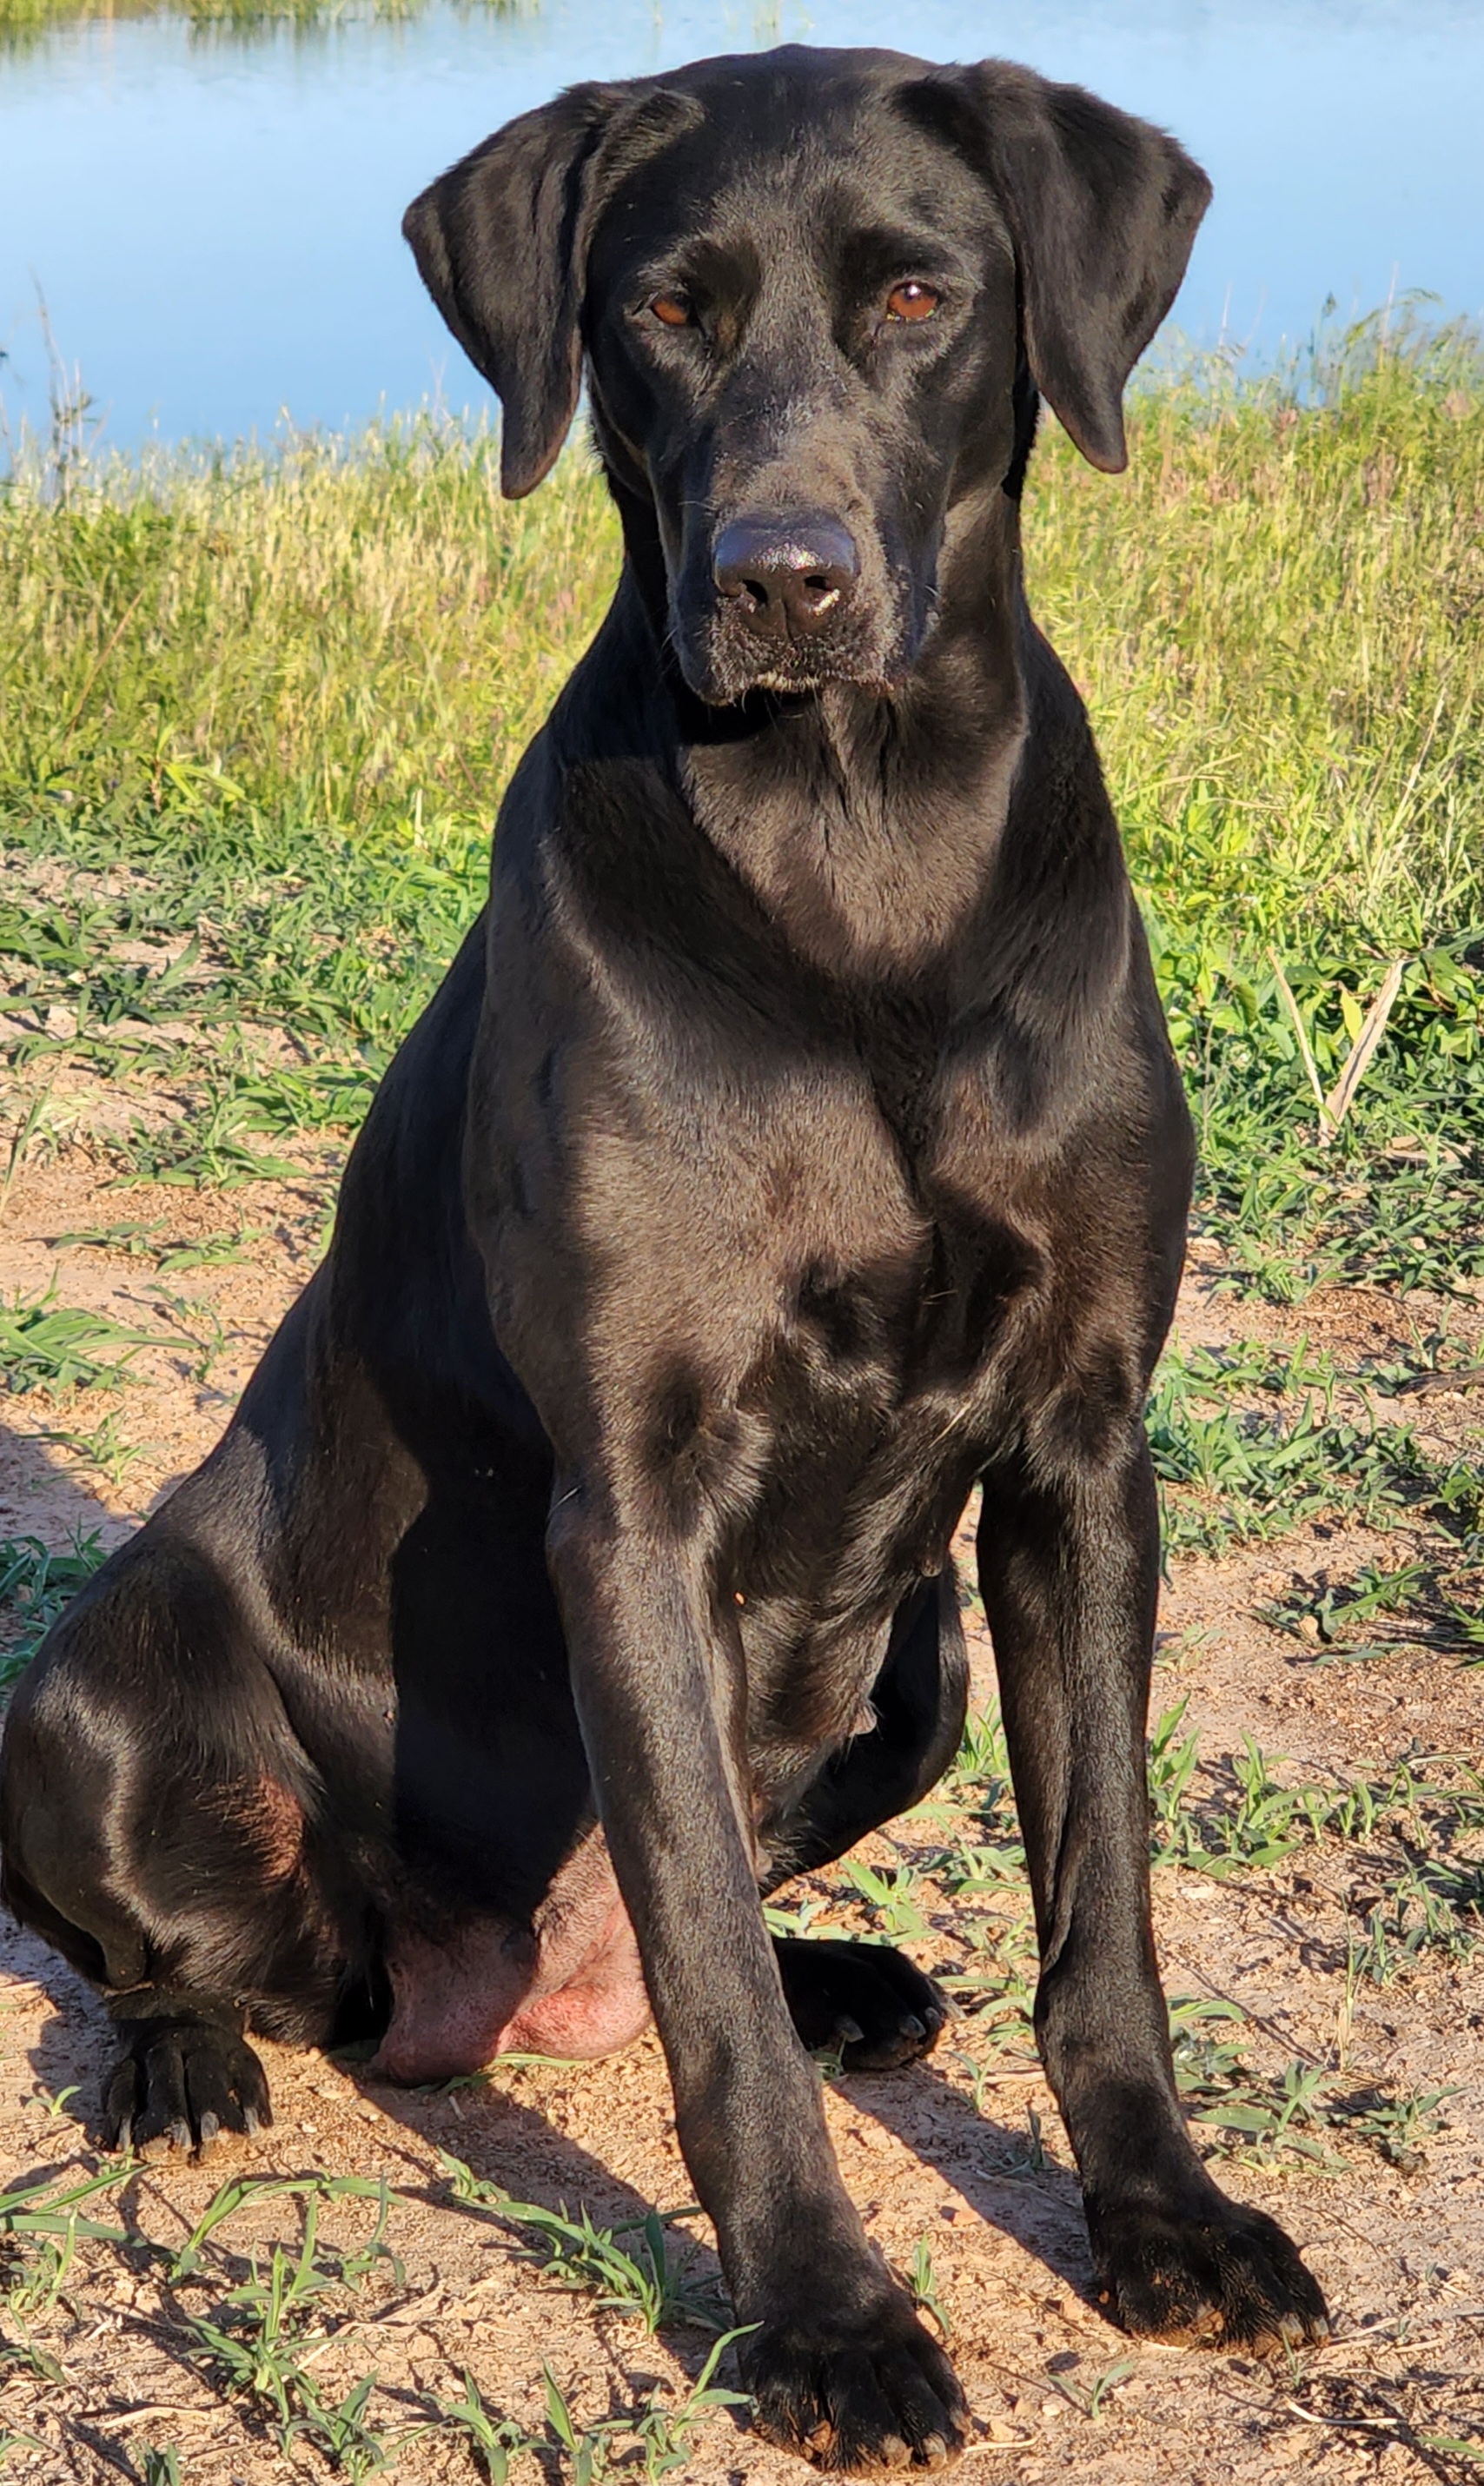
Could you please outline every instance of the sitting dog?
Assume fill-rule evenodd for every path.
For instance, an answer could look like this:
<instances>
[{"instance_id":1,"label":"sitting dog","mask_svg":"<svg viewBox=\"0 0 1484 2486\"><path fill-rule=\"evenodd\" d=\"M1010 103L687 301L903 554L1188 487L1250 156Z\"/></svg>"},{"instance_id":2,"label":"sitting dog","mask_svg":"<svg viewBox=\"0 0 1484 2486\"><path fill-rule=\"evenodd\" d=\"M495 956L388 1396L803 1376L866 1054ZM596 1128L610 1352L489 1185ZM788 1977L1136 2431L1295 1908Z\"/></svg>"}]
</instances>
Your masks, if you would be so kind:
<instances>
[{"instance_id":1,"label":"sitting dog","mask_svg":"<svg viewBox=\"0 0 1484 2486\"><path fill-rule=\"evenodd\" d=\"M583 379L625 552L610 613L516 772L498 819L489 904L387 1076L347 1165L330 1255L275 1337L220 1447L73 1602L22 1683L4 1746L4 1886L11 1905L103 1991L119 2035L108 2108L121 2141L187 2147L268 2114L250 2030L313 2046L377 2029L384 2074L425 2082L524 2049L597 2057L658 2022L687 2166L717 2230L760 2427L832 2467L939 2463L961 2444L965 2404L949 2363L870 2246L832 2159L810 2046L838 2042L847 2067L892 2067L930 2048L945 2017L938 1989L889 1948L768 1938L760 1899L922 1798L956 1750L967 1680L949 1538L979 1482L979 1559L1040 1936L1036 2033L1080 2169L1100 2286L1132 2333L1262 2346L1324 2334L1324 2301L1283 2231L1217 2190L1186 2134L1151 1935L1143 1739L1160 1546L1141 1409L1180 1271L1193 1146L1140 923L1083 706L1023 597L1018 508L1041 396L1095 467L1123 466L1122 389L1181 279L1209 183L1174 142L1082 92L996 62L946 69L888 52L784 50L571 91L498 132L414 203L405 229L440 312L502 401L505 492L538 485L572 426Z\"/></svg>"}]
</instances>

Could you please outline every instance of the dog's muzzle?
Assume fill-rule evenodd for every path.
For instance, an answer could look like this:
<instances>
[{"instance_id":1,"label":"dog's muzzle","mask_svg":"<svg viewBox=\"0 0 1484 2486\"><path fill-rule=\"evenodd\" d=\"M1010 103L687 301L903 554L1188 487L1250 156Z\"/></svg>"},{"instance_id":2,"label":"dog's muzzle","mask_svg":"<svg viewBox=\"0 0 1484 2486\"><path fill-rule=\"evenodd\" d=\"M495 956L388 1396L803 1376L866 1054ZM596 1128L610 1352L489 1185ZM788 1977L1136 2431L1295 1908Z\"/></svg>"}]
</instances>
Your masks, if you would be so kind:
<instances>
[{"instance_id":1,"label":"dog's muzzle","mask_svg":"<svg viewBox=\"0 0 1484 2486\"><path fill-rule=\"evenodd\" d=\"M722 526L711 547L707 618L690 643L696 654L687 671L702 697L730 701L757 688L795 693L810 691L830 680L880 681L891 629L879 590L872 592L859 542L842 521L830 515L755 513L729 519Z\"/></svg>"}]
</instances>

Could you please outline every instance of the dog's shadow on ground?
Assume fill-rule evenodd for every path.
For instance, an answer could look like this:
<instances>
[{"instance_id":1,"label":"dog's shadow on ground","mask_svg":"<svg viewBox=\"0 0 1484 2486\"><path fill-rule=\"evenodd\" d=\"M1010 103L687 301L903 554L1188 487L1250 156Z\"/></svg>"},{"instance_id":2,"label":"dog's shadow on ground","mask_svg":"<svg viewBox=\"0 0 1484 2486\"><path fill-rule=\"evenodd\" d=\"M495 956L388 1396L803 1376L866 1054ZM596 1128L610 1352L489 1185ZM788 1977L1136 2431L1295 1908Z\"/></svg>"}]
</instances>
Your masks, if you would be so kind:
<instances>
[{"instance_id":1,"label":"dog's shadow on ground","mask_svg":"<svg viewBox=\"0 0 1484 2486\"><path fill-rule=\"evenodd\" d=\"M877 2122L978 2218L1040 2261L1055 2280L1090 2302L1092 2278L1076 2178L1027 2115L1018 2122L985 2113L930 2059L896 2074L846 2076L836 2089L854 2114ZM479 2084L404 2090L342 2062L351 2081L345 2108L357 2090L415 2141L463 2162L477 2178L518 2199L578 2216L584 2207L603 2225L642 2222L655 2204L567 2134L535 2104L502 2085L498 2065ZM93 2150L105 2146L99 2110L111 2033L97 1998L46 1945L5 1919L0 1966L17 1984L43 1992L53 2010L27 2051L38 2090L64 2103L39 2142L48 2159L64 2162L83 2138ZM260 2154L262 2173L305 2172L295 2121L307 2101L285 2091L297 2064L315 2082L326 2060L313 2055L280 2056L274 2069L286 2118L266 2136ZM395 2185L431 2209L453 2206L453 2183L428 2169L420 2152ZM219 2154L223 2176L253 2171L253 2155L231 2145ZM713 2254L697 2244L691 2267L699 2283L720 2278ZM341 2113L315 2089L310 2110L317 2117ZM343 2144L324 2153L331 2166L344 2154Z\"/></svg>"},{"instance_id":2,"label":"dog's shadow on ground","mask_svg":"<svg viewBox=\"0 0 1484 2486\"><path fill-rule=\"evenodd\" d=\"M5 2042L0 2073L9 2092L4 2103L11 2109L27 2088L20 2066L27 2062L34 2077L32 2098L46 2108L44 2117L30 2128L35 2181L74 2162L79 2148L101 2149L99 2107L110 2033L102 2007L83 1979L41 1939L0 1909L0 2042L11 2010L40 1996L50 2008L50 2015L22 2056ZM28 2180L13 2165L0 2168L0 2186Z\"/></svg>"},{"instance_id":3,"label":"dog's shadow on ground","mask_svg":"<svg viewBox=\"0 0 1484 2486\"><path fill-rule=\"evenodd\" d=\"M1042 2136L1037 2121L1023 2111L1019 2123L1003 2120L977 2107L931 2058L901 2073L841 2080L839 2089L952 2190L977 2218L1009 2238L1065 2286L1091 2304L1096 2299L1078 2178L1064 2158L1060 2134ZM1005 2106L1023 2082L1015 2075L997 2086Z\"/></svg>"},{"instance_id":4,"label":"dog's shadow on ground","mask_svg":"<svg viewBox=\"0 0 1484 2486\"><path fill-rule=\"evenodd\" d=\"M643 2227L652 2209L673 2213L690 2192L681 2168L671 2195L650 2199L493 2072L478 2084L409 2091L371 2078L351 2063L274 2050L270 2069L282 2114L261 2142L220 2144L210 2169L190 2168L190 2189L172 2180L179 2162L141 2163L116 2197L124 2221L170 2247L182 2244L205 2204L200 2176L283 2178L344 2170L347 2141L364 2145L358 2172L385 2173L392 2191L438 2227L423 2227L414 2251L458 2293L484 2246L519 2251L535 2240L492 2201L458 2201L455 2171L428 2165L429 2150L445 2152L511 2203L532 2203L620 2231L617 2242L644 2263ZM1095 2303L1081 2200L1072 2169L1053 2161L1031 2117L986 2113L931 2059L895 2074L844 2077L835 2086L851 2118L877 2123L978 2219L1009 2239L1048 2275L1057 2292ZM62 2105L33 2129L29 2167L6 2172L3 2182L76 2179L79 2141L100 2153L105 2143L99 2111L113 2035L96 1996L41 1942L0 1915L0 1970L53 2006L28 2050L38 2088ZM682 2319L664 2323L664 2350L695 2386L731 2314L718 2258L688 2217L666 2224L673 2270L712 2327ZM667 2379L635 2322L593 2319L588 2333L606 2371L607 2417L620 2420ZM234 2281L248 2275L250 2246L227 2228L214 2237ZM1007 2280L1031 2300L1048 2293L1034 2268ZM379 2111L375 2134L359 2121L348 2135L344 2122L368 2101ZM873 2230L868 2187L855 2171L849 2185ZM666 2090L646 2083L646 2112L666 2113ZM418 2393L389 2381L414 2419L424 2408ZM194 2371L183 2344L165 2342L174 2362ZM306 2118L330 2123L325 2141L301 2128ZM734 2429L746 2432L749 2411L742 2405L728 2412ZM330 2071L345 2076L333 2103L324 2094ZM741 2474L723 2457L716 2474L741 2486ZM736 2385L729 2356L717 2381ZM631 2124L635 2101L630 2093L621 2112Z\"/></svg>"},{"instance_id":5,"label":"dog's shadow on ground","mask_svg":"<svg viewBox=\"0 0 1484 2486\"><path fill-rule=\"evenodd\" d=\"M837 2090L854 2112L880 2124L927 2170L937 2175L972 2213L1039 2261L1058 2283L1092 2304L1094 2284L1078 2183L1072 2168L1057 2161L1028 2116L1017 2125L984 2113L931 2060L894 2074L842 2077ZM578 2210L579 2202L607 2224L640 2220L655 2205L551 2122L539 2108L502 2089L498 2064L485 2082L466 2090L399 2090L382 2082L367 2082L367 2092L389 2118L401 2122L423 2141L460 2157L481 2178L547 2208ZM696 2276L721 2279L713 2254L697 2248Z\"/></svg>"}]
</instances>

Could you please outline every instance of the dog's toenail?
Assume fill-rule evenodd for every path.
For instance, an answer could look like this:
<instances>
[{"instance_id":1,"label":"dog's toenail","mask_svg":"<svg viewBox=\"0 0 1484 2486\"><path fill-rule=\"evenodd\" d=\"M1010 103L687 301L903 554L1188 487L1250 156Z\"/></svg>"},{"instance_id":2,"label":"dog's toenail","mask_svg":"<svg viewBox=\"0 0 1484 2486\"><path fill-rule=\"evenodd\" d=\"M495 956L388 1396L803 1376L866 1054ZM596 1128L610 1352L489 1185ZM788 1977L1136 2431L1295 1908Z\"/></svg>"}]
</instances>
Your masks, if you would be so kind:
<instances>
[{"instance_id":1,"label":"dog's toenail","mask_svg":"<svg viewBox=\"0 0 1484 2486\"><path fill-rule=\"evenodd\" d=\"M852 2017L841 2017L838 2024L838 2033L839 2041L844 2044L859 2044L865 2042L865 2030Z\"/></svg>"},{"instance_id":2,"label":"dog's toenail","mask_svg":"<svg viewBox=\"0 0 1484 2486\"><path fill-rule=\"evenodd\" d=\"M929 2033L922 2020L915 2014L905 2014L899 2023L900 2033L911 2038L921 2038Z\"/></svg>"},{"instance_id":3,"label":"dog's toenail","mask_svg":"<svg viewBox=\"0 0 1484 2486\"><path fill-rule=\"evenodd\" d=\"M244 2127L248 2137L256 2137L261 2127L261 2120L257 2110L249 2105L244 2112Z\"/></svg>"}]
</instances>

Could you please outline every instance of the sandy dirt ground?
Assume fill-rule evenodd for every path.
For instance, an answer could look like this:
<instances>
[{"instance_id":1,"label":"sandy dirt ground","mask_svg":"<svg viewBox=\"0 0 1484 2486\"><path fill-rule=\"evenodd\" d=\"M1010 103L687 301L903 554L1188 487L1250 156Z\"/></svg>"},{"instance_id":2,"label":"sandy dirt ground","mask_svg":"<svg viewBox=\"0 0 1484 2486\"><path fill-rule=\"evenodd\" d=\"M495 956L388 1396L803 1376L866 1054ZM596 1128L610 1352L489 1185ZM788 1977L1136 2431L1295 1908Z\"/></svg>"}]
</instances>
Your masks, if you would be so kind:
<instances>
[{"instance_id":1,"label":"sandy dirt ground","mask_svg":"<svg viewBox=\"0 0 1484 2486\"><path fill-rule=\"evenodd\" d=\"M1484 1954L1427 1953L1386 1984L1346 1971L1386 1868L1364 1840L1305 1846L1276 1869L1217 1879L1173 1867L1156 1873L1158 1933L1170 1995L1236 2006L1244 2059L1257 2076L1317 2067L1337 2095L1446 2095L1396 2165L1342 2125L1295 2149L1225 2150L1221 2180L1281 2218L1304 2246L1336 2314L1332 2343L1286 2364L1128 2342L1098 2307L1066 2141L1023 2035L988 2043L970 2013L923 2066L892 2076L828 2079L825 2109L846 2181L889 2262L925 2270L975 2413L966 2478L1214 2485L1305 2472L1325 2480L1466 2478L1484 2470ZM174 2274L195 2221L234 2175L384 2177L393 2194L381 2253L365 2256L378 2204L364 2196L319 2200L315 2251L333 2276L304 2338L317 2389L332 2403L373 2374L367 2417L407 2482L480 2475L467 2429L435 2419L474 2379L488 2409L547 2445L513 2460L516 2480L581 2473L551 2429L546 2374L589 2434L629 2412L678 2407L706 2358L711 2334L682 2323L652 2336L636 2318L555 2280L491 2209L455 2200L448 2157L525 2203L586 2209L606 2227L688 2204L660 2050L652 2034L603 2065L514 2064L463 2087L402 2092L334 2061L265 2047L278 2119L255 2144L221 2141L208 2164L145 2164L85 2209L130 2241L78 2238L59 2278L35 2236L0 2241L0 2448L17 2479L217 2485L336 2473L308 2434L281 2445L269 2411L231 2386L197 2330L303 2235L305 2194L258 2193L212 2232L194 2273ZM329 1197L318 1179L218 1195L104 1190L102 1171L76 1146L17 1183L0 1229L0 1294L35 1293L55 1279L60 1298L185 1338L147 1351L118 1397L13 1395L0 1422L0 1537L121 1539L214 1441L267 1334L314 1263ZM1355 1529L1316 1526L1224 1560L1178 1562L1164 1602L1154 1710L1187 1699L1206 1769L1218 1772L1249 1732L1295 1777L1350 1780L1412 1754L1480 1754L1484 1670L1406 1646L1356 1665L1327 1664L1258 1613L1295 1588L1348 1579L1382 1542ZM7 1924L0 1934L0 2188L80 2181L96 2168L105 2024L91 1993L41 1943ZM1209 1252L1192 1266L1179 1315L1186 1342L1307 1337L1344 1359L1415 1347L1431 1309L1351 1292L1278 1312L1218 1293ZM138 1219L162 1221L164 1243L226 1236L241 1257L166 1279L179 1309L162 1312L155 1260L57 1238ZM688 2436L693 2479L796 2482L807 2472L719 2410ZM928 1970L955 1972L974 1947L1025 1945L1005 1911L932 1897L909 1951ZM696 2298L721 2313L708 2227L693 2213L668 2230ZM1431 1396L1416 1420L1443 1439L1476 1445L1484 1398ZM830 1877L806 1886L817 1929L866 1930L858 1892ZM859 1852L881 1868L931 1852L938 1830L921 1814ZM611 2475L646 2475L640 2438L604 2436ZM971 1609L977 1697L992 1694L992 1653ZM96 1428L107 1407L119 1417L111 1475Z\"/></svg>"}]
</instances>

